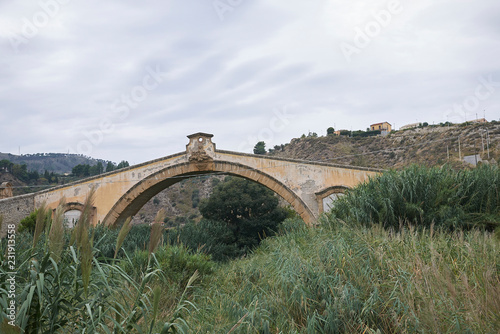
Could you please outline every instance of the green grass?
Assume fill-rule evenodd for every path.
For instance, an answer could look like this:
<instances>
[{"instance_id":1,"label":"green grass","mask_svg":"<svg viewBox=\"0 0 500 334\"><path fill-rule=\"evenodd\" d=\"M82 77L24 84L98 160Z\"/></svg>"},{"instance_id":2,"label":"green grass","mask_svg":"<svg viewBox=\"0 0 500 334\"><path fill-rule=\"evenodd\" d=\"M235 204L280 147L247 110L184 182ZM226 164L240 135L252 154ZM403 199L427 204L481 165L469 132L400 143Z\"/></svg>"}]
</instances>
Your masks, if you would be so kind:
<instances>
[{"instance_id":1,"label":"green grass","mask_svg":"<svg viewBox=\"0 0 500 334\"><path fill-rule=\"evenodd\" d=\"M204 290L197 300L199 311L187 319L198 333L238 333L378 333L497 333L500 329L500 318L499 243L489 232L447 233L404 229L399 232L391 232L378 227L348 226L330 219L321 228L313 229L299 226L300 222L292 222L291 232L276 238L265 240L252 256L222 266L213 279L209 290Z\"/></svg>"}]
</instances>

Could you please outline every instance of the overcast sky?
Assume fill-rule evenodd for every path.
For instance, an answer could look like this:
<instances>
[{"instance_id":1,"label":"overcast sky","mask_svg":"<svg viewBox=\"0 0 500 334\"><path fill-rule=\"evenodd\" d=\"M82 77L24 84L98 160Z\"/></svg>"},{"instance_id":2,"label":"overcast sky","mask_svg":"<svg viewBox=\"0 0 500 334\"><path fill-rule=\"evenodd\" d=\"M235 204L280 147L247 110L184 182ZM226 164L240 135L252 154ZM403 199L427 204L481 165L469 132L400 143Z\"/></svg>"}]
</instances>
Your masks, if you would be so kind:
<instances>
[{"instance_id":1,"label":"overcast sky","mask_svg":"<svg viewBox=\"0 0 500 334\"><path fill-rule=\"evenodd\" d=\"M409 123L461 122L485 116L488 120L500 118L500 2L496 0L343 1L323 0L308 1L290 0L153 0L149 1L101 0L0 1L0 152L14 153L61 152L78 153L114 161L126 160L134 164L183 151L189 134L202 131L214 134L213 140L220 149L250 152L257 141L264 140L268 148L309 132L324 135L329 126L350 130L365 129L372 123L387 121L397 128Z\"/></svg>"}]
</instances>

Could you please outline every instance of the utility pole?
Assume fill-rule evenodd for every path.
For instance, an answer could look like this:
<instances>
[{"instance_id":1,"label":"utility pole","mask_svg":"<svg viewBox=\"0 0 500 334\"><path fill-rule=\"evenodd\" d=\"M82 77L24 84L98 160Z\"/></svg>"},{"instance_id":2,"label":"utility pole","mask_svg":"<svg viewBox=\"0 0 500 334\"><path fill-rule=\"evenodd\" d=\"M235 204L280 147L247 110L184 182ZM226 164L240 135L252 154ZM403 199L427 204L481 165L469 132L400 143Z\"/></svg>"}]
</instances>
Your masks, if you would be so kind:
<instances>
[{"instance_id":1,"label":"utility pole","mask_svg":"<svg viewBox=\"0 0 500 334\"><path fill-rule=\"evenodd\" d=\"M487 135L486 141L487 147L487 152L488 160L490 159L489 146L490 140L489 133L488 129L486 129Z\"/></svg>"},{"instance_id":2,"label":"utility pole","mask_svg":"<svg viewBox=\"0 0 500 334\"><path fill-rule=\"evenodd\" d=\"M482 129L483 131L481 131L482 148L482 152L483 156L485 154L484 143L483 136L484 129Z\"/></svg>"},{"instance_id":3,"label":"utility pole","mask_svg":"<svg viewBox=\"0 0 500 334\"><path fill-rule=\"evenodd\" d=\"M474 153L475 160L475 164L477 167L477 152L476 143L476 139L474 139L474 151L475 155Z\"/></svg>"},{"instance_id":4,"label":"utility pole","mask_svg":"<svg viewBox=\"0 0 500 334\"><path fill-rule=\"evenodd\" d=\"M447 145L447 160L451 159L450 158L449 151L449 145Z\"/></svg>"},{"instance_id":5,"label":"utility pole","mask_svg":"<svg viewBox=\"0 0 500 334\"><path fill-rule=\"evenodd\" d=\"M459 135L458 140L459 156L459 160L462 161L461 150L460 140L460 136Z\"/></svg>"}]
</instances>

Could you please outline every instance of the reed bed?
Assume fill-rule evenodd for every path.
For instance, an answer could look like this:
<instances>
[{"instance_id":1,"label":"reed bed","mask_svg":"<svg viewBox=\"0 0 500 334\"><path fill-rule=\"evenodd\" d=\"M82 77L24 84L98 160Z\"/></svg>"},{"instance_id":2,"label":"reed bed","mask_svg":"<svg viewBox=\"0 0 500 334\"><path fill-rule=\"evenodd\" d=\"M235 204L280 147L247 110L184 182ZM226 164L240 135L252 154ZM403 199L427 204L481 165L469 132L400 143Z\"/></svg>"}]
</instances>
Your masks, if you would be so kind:
<instances>
[{"instance_id":1,"label":"reed bed","mask_svg":"<svg viewBox=\"0 0 500 334\"><path fill-rule=\"evenodd\" d=\"M499 242L489 232L449 233L405 228L397 232L387 230L378 225L367 227L359 225L353 226L328 218L320 228L312 229L302 226L300 221L288 221L288 233L276 238L265 240L252 256L223 266L212 281L210 290L198 301L199 312L189 320L199 333L340 333L497 333L500 329Z\"/></svg>"},{"instance_id":2,"label":"reed bed","mask_svg":"<svg viewBox=\"0 0 500 334\"><path fill-rule=\"evenodd\" d=\"M413 224L417 227L428 227L432 225L452 230L456 228L464 229L477 228L485 228L491 231L500 226L500 171L499 167L486 165L476 169L455 171L447 167L435 168L428 168L421 166L413 166L400 171L389 171L347 192L334 206L332 211L335 216L346 221L363 223L369 225L373 223L380 224L387 228L399 228L401 222Z\"/></svg>"}]
</instances>

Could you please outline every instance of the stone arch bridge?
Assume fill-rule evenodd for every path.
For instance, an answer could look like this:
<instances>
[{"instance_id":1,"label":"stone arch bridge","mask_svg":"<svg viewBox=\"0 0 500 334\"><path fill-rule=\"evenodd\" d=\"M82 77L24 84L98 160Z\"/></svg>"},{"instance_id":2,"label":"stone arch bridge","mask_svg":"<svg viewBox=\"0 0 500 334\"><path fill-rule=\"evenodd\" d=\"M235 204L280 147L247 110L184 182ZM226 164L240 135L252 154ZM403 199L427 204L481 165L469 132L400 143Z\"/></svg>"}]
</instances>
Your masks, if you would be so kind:
<instances>
[{"instance_id":1,"label":"stone arch bridge","mask_svg":"<svg viewBox=\"0 0 500 334\"><path fill-rule=\"evenodd\" d=\"M332 198L345 190L365 181L379 173L380 170L298 160L277 158L261 155L247 154L221 150L217 150L212 140L213 134L197 133L189 136L189 142L186 146L186 151L100 175L35 193L0 200L0 214L4 219L2 230L3 235L7 224L16 224L44 202L50 209L55 209L63 195L66 199L68 210L80 210L90 189L95 188L95 199L92 217L93 224L103 223L109 226L117 225L138 212L142 206L160 191L184 179L202 174L219 173L243 177L261 184L274 191L291 205L307 224L313 224Z\"/></svg>"}]
</instances>

